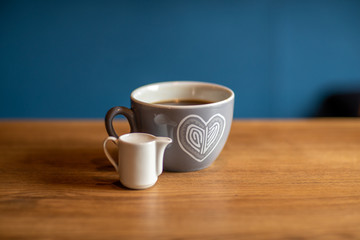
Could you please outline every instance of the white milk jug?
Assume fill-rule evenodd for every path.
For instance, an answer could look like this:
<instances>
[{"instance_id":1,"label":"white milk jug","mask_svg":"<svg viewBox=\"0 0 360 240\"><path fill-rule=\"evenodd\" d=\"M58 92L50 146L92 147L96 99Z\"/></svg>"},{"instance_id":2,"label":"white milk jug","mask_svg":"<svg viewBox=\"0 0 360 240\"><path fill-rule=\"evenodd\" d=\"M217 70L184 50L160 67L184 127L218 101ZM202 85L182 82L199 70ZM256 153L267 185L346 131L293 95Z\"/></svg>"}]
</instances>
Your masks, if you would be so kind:
<instances>
[{"instance_id":1,"label":"white milk jug","mask_svg":"<svg viewBox=\"0 0 360 240\"><path fill-rule=\"evenodd\" d=\"M167 137L158 137L145 133L131 133L120 136L119 138L111 137L106 138L103 145L105 154L118 173L119 174L120 182L125 186L132 189L145 189L154 185L163 170L163 158L165 149L168 144L172 142L172 139ZM115 161L109 153L106 146L108 141L114 142L118 148L118 161Z\"/></svg>"}]
</instances>

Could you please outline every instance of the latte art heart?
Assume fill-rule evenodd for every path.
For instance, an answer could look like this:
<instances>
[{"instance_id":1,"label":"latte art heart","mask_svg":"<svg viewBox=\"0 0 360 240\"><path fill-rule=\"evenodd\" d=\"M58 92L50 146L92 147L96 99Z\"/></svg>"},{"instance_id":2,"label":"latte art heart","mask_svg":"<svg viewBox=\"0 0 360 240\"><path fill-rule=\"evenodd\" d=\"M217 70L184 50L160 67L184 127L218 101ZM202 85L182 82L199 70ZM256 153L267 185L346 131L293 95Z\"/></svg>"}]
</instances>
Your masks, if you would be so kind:
<instances>
[{"instance_id":1,"label":"latte art heart","mask_svg":"<svg viewBox=\"0 0 360 240\"><path fill-rule=\"evenodd\" d=\"M184 151L195 160L201 162L213 151L221 139L225 129L225 118L219 114L214 114L206 123L199 115L190 115L184 118L180 123L177 130L177 136L179 144L183 151Z\"/></svg>"}]
</instances>

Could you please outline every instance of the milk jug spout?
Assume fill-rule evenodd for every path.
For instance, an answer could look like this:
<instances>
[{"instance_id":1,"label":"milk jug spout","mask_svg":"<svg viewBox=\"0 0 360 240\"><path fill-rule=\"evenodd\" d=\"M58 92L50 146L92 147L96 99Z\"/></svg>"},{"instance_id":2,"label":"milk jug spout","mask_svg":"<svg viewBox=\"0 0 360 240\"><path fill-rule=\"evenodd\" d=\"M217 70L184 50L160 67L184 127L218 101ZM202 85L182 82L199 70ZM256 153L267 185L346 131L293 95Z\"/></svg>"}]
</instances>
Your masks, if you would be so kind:
<instances>
[{"instance_id":1,"label":"milk jug spout","mask_svg":"<svg viewBox=\"0 0 360 240\"><path fill-rule=\"evenodd\" d=\"M156 137L156 171L158 176L162 173L163 169L163 162L164 152L166 148L172 141L172 139L167 137Z\"/></svg>"}]
</instances>

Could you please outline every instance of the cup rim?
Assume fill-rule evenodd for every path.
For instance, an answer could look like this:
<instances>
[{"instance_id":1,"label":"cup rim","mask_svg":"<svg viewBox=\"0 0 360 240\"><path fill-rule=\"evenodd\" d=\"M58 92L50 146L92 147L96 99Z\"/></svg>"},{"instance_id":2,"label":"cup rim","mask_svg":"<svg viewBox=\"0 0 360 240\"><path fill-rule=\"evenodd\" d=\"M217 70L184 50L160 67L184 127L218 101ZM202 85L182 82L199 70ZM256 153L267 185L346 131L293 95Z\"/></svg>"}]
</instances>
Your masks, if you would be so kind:
<instances>
[{"instance_id":1,"label":"cup rim","mask_svg":"<svg viewBox=\"0 0 360 240\"><path fill-rule=\"evenodd\" d=\"M145 105L151 107L161 108L168 109L191 109L200 108L213 107L229 102L234 99L235 95L233 91L229 88L225 86L219 84L207 82L195 81L183 81L179 80L177 81L170 81L158 82L147 84L133 90L130 97L132 101L138 104ZM162 85L192 85L196 86L201 85L207 87L216 88L228 93L229 95L228 97L222 100L211 103L195 105L166 105L155 103L157 104L144 101L137 99L135 95L140 91L144 91L147 89L155 88Z\"/></svg>"}]
</instances>

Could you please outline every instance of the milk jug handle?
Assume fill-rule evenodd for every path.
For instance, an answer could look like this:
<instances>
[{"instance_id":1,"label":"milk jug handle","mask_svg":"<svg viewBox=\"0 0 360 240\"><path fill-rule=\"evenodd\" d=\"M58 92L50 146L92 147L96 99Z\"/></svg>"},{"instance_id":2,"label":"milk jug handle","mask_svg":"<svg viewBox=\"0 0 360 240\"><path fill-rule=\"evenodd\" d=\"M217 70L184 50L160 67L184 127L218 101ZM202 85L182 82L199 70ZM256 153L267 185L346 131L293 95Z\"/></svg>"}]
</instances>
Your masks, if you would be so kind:
<instances>
[{"instance_id":1,"label":"milk jug handle","mask_svg":"<svg viewBox=\"0 0 360 240\"><path fill-rule=\"evenodd\" d=\"M107 142L110 141L114 142L117 146L118 144L118 140L119 142L118 138L110 136L111 137L106 138L103 144L103 148L106 156L112 165L113 165L117 172L118 172L118 166L116 162L112 157L108 151L107 148Z\"/></svg>"}]
</instances>

